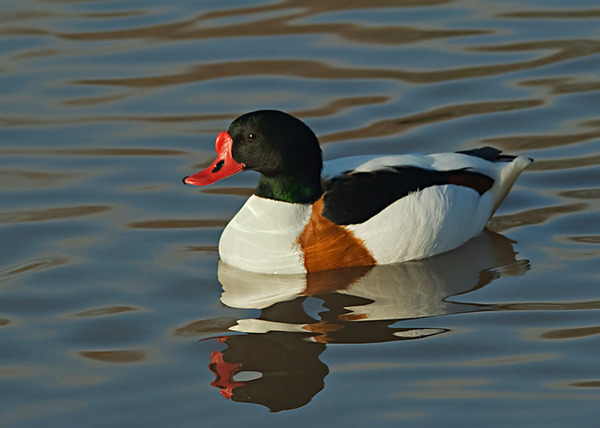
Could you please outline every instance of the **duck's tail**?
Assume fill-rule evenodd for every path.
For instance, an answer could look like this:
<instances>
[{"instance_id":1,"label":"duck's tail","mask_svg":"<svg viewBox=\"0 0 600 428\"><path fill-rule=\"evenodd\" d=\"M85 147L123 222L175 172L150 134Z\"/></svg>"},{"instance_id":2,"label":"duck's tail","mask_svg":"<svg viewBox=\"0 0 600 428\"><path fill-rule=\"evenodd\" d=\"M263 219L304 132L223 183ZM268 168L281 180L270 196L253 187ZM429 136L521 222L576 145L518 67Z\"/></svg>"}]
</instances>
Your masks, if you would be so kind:
<instances>
[{"instance_id":1,"label":"duck's tail","mask_svg":"<svg viewBox=\"0 0 600 428\"><path fill-rule=\"evenodd\" d=\"M499 155L495 161L498 165L499 171L498 177L494 184L490 190L494 203L492 214L495 212L507 195L518 177L527 166L533 162L533 159L523 156Z\"/></svg>"}]
</instances>

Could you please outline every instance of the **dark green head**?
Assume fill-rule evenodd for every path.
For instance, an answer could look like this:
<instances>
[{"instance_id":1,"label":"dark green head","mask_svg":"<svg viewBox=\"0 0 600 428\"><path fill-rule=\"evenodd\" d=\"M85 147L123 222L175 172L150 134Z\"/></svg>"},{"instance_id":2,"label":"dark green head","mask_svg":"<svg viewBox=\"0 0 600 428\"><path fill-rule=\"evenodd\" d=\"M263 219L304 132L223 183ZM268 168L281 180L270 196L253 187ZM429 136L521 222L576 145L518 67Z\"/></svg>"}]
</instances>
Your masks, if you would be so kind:
<instances>
[{"instance_id":1,"label":"dark green head","mask_svg":"<svg viewBox=\"0 0 600 428\"><path fill-rule=\"evenodd\" d=\"M310 128L297 118L283 112L274 110L260 110L245 114L233 121L228 131L233 141L231 154L234 160L245 165L244 169L250 169L262 173L261 178L255 193L259 196L288 202L311 203L317 200L321 195L320 177L322 166L322 158L321 151L317 138Z\"/></svg>"}]
</instances>

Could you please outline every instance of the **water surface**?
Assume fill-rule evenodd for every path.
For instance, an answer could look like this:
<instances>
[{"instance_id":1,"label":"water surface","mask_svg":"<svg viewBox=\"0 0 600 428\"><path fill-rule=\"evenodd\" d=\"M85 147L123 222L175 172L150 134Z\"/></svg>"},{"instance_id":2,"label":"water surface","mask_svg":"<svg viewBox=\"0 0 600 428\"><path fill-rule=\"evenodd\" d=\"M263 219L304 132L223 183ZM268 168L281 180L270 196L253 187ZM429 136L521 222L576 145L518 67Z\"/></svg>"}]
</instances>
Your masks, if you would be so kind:
<instances>
[{"instance_id":1,"label":"water surface","mask_svg":"<svg viewBox=\"0 0 600 428\"><path fill-rule=\"evenodd\" d=\"M600 9L594 1L382 1L378 2L266 1L142 2L9 0L0 6L0 376L1 426L281 426L392 426L487 425L595 426L600 390L599 340L600 172ZM306 121L320 138L326 159L361 154L455 151L486 145L536 158L489 224L490 231L455 252L430 260L316 278L279 280L243 274L219 266L216 247L222 229L252 191L258 175L246 172L204 189L181 185L181 178L209 164L214 156L214 138L239 114L261 108L285 109Z\"/></svg>"}]
</instances>

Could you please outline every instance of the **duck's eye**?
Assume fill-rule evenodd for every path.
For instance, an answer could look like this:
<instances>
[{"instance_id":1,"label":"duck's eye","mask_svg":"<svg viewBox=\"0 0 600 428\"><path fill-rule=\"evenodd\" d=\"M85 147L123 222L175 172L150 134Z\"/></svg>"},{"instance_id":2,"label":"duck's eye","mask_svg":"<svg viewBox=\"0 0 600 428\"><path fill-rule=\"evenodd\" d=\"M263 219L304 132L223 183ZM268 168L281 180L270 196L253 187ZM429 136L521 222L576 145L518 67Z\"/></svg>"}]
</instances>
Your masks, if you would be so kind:
<instances>
[{"instance_id":1,"label":"duck's eye","mask_svg":"<svg viewBox=\"0 0 600 428\"><path fill-rule=\"evenodd\" d=\"M253 133L249 133L251 134L248 134L247 138L250 140L253 140L257 138L257 134Z\"/></svg>"}]
</instances>

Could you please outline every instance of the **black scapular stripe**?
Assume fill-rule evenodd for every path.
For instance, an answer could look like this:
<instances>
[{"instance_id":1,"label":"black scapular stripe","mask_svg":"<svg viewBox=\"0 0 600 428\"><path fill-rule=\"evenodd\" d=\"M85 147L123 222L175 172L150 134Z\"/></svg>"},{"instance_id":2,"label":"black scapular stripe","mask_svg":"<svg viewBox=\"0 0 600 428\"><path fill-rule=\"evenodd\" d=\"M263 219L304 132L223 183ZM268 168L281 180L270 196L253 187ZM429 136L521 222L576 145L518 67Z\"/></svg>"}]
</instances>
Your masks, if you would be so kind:
<instances>
[{"instance_id":1,"label":"black scapular stripe","mask_svg":"<svg viewBox=\"0 0 600 428\"><path fill-rule=\"evenodd\" d=\"M510 161L514 160L517 156L502 154L501 150L489 146L485 146L480 148L455 152L462 154L477 157L493 162L497 162Z\"/></svg>"},{"instance_id":2,"label":"black scapular stripe","mask_svg":"<svg viewBox=\"0 0 600 428\"><path fill-rule=\"evenodd\" d=\"M400 166L369 172L359 172L349 173L333 179L325 183L324 204L323 215L333 222L339 225L359 224L366 221L380 212L391 204L411 193L419 191L431 186L453 184L472 188L481 195L487 191L494 183L493 179L483 174L465 169L446 171L438 171L409 166Z\"/></svg>"}]
</instances>

